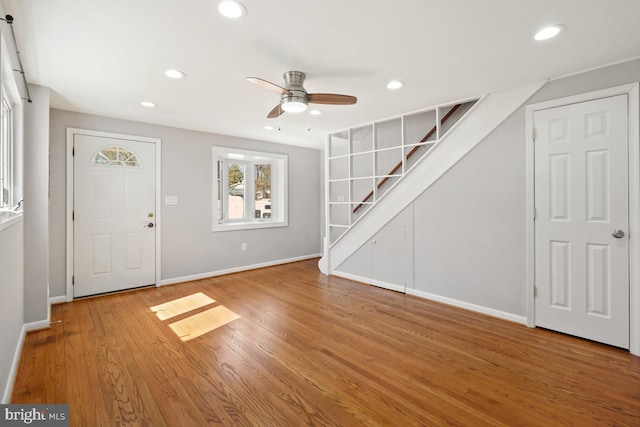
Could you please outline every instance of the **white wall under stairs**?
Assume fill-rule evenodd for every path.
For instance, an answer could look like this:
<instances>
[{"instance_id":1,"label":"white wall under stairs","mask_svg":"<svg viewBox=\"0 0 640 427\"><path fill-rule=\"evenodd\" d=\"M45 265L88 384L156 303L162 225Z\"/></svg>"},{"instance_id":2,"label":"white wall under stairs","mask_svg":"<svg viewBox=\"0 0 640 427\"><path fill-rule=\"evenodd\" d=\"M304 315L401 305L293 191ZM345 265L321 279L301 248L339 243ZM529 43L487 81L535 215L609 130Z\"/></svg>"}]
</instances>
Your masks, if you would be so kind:
<instances>
[{"instance_id":1,"label":"white wall under stairs","mask_svg":"<svg viewBox=\"0 0 640 427\"><path fill-rule=\"evenodd\" d=\"M366 214L350 227L332 247L325 246L324 256L318 264L324 274L334 274L343 263L367 242L466 155L543 86L545 82L539 82L506 91L489 94L476 104L472 111L455 126L413 169L399 180Z\"/></svg>"}]
</instances>

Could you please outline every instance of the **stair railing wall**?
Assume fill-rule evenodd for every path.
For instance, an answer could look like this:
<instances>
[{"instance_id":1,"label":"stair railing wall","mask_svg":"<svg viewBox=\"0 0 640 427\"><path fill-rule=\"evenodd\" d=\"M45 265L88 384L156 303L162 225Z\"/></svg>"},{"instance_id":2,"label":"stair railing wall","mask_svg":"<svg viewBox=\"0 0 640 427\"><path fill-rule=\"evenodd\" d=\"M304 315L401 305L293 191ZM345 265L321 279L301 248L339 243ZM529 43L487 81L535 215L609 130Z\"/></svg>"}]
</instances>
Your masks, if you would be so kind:
<instances>
[{"instance_id":1,"label":"stair railing wall","mask_svg":"<svg viewBox=\"0 0 640 427\"><path fill-rule=\"evenodd\" d=\"M474 98L431 108L335 132L328 135L326 145L326 201L327 234L329 248L370 209L444 137L478 100Z\"/></svg>"}]
</instances>

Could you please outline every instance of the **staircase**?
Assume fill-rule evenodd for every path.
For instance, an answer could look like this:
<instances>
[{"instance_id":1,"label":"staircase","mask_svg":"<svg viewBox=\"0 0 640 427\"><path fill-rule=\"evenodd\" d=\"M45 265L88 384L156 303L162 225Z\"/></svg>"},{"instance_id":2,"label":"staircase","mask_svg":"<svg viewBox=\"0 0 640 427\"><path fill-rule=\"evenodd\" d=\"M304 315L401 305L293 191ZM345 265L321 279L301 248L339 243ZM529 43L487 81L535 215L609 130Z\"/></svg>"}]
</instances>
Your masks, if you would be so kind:
<instances>
[{"instance_id":1,"label":"staircase","mask_svg":"<svg viewBox=\"0 0 640 427\"><path fill-rule=\"evenodd\" d=\"M507 91L493 93L478 99L467 100L408 114L387 120L330 134L327 143L327 175L326 194L328 223L323 257L319 263L320 271L329 275L353 253L452 167L540 88L545 82L539 82Z\"/></svg>"},{"instance_id":2,"label":"staircase","mask_svg":"<svg viewBox=\"0 0 640 427\"><path fill-rule=\"evenodd\" d=\"M425 144L435 135L438 129L438 125L434 125L420 141L421 145L417 145L412 148L406 156L406 161L409 162L414 155L422 151L422 154L426 154L430 145ZM390 172L377 183L377 189L380 190L385 184L389 182L389 177L394 176L400 169L405 162L401 161L392 168ZM440 121L440 126L445 125L448 120L463 104L460 103L453 105ZM353 213L355 213L364 206L364 204L372 199L376 191L370 191L365 198L354 208ZM477 101L472 101L464 104L468 109Z\"/></svg>"}]
</instances>

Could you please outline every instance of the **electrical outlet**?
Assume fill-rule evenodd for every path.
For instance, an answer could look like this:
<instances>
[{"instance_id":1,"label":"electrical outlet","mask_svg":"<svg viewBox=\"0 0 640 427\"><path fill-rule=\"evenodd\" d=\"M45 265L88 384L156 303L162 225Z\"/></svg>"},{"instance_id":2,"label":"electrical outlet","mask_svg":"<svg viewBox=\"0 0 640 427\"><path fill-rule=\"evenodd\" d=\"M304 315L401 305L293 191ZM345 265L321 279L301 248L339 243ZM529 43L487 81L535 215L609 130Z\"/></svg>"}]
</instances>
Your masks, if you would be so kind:
<instances>
[{"instance_id":1,"label":"electrical outlet","mask_svg":"<svg viewBox=\"0 0 640 427\"><path fill-rule=\"evenodd\" d=\"M242 251L246 251L247 249L247 243L242 243L241 245L241 249Z\"/></svg>"}]
</instances>

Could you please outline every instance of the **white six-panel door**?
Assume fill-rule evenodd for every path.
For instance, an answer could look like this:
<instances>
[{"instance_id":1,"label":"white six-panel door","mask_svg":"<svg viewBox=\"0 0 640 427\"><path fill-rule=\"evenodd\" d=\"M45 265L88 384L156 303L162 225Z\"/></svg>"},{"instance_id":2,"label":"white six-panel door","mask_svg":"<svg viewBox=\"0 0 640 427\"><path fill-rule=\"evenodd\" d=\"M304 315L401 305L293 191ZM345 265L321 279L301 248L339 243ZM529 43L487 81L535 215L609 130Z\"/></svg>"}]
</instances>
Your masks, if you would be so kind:
<instances>
[{"instance_id":1,"label":"white six-panel door","mask_svg":"<svg viewBox=\"0 0 640 427\"><path fill-rule=\"evenodd\" d=\"M629 307L628 128L627 95L616 96L538 111L534 115L535 137L535 282L537 295L535 299L535 325L629 349Z\"/></svg>"},{"instance_id":2,"label":"white six-panel door","mask_svg":"<svg viewBox=\"0 0 640 427\"><path fill-rule=\"evenodd\" d=\"M74 251L73 255L74 297L91 295L155 284L155 196L155 144L148 142L75 134L74 139L74 166L73 233Z\"/></svg>"}]
</instances>

